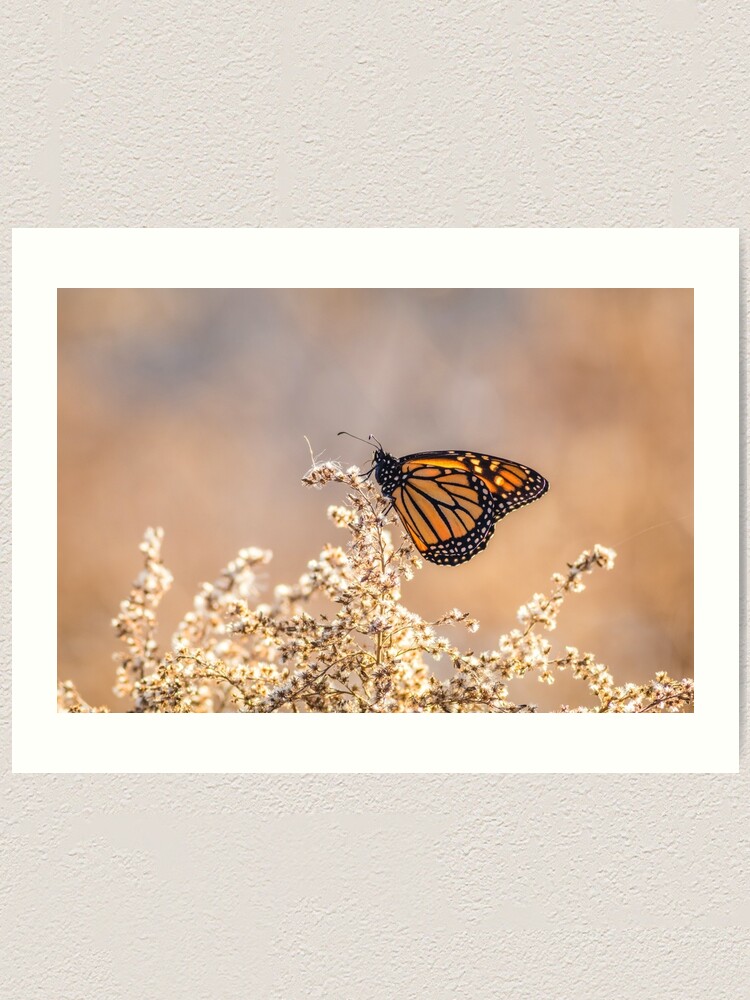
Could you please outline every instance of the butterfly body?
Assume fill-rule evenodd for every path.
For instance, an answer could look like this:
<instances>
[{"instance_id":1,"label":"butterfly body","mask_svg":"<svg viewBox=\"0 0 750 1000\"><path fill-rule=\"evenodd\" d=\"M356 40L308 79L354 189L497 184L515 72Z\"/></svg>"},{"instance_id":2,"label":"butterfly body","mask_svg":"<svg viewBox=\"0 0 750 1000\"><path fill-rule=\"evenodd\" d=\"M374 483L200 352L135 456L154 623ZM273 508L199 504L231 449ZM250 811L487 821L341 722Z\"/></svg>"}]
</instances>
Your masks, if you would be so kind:
<instances>
[{"instance_id":1,"label":"butterfly body","mask_svg":"<svg viewBox=\"0 0 750 1000\"><path fill-rule=\"evenodd\" d=\"M517 462L473 452L452 450L416 453L397 459L378 446L373 459L373 472L384 496L390 499L406 531L423 557L432 562L443 565L457 565L470 559L485 548L493 533L496 523L508 513L541 497L550 488L547 480L532 469Z\"/></svg>"}]
</instances>

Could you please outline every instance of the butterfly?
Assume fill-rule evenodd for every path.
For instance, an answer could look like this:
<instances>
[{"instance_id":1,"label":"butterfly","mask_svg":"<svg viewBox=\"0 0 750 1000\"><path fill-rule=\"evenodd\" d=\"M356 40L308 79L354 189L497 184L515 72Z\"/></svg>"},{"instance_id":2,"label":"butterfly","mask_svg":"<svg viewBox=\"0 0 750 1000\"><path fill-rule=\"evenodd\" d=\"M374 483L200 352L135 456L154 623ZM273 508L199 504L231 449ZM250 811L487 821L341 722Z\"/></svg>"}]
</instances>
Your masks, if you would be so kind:
<instances>
[{"instance_id":1,"label":"butterfly","mask_svg":"<svg viewBox=\"0 0 750 1000\"><path fill-rule=\"evenodd\" d=\"M549 488L549 482L536 471L518 462L469 451L448 450L416 453L397 458L385 451L377 440L373 438L377 446L368 475L373 473L384 496L391 501L406 531L422 557L439 565L457 565L467 561L487 546L497 522L513 510L526 505L543 496Z\"/></svg>"}]
</instances>

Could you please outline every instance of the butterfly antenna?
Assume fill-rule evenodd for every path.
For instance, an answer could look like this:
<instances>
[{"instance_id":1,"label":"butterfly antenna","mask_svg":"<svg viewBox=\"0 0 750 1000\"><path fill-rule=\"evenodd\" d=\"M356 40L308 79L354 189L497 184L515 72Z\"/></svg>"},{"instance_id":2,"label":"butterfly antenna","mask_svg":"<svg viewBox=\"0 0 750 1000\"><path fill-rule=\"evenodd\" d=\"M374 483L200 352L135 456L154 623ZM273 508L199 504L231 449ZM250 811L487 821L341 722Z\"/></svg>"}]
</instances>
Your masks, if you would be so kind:
<instances>
[{"instance_id":1,"label":"butterfly antenna","mask_svg":"<svg viewBox=\"0 0 750 1000\"><path fill-rule=\"evenodd\" d=\"M341 431L336 435L339 436L344 435L352 437L352 438L368 445L370 444L371 440L377 440L370 435L368 440L363 439L346 431Z\"/></svg>"},{"instance_id":2,"label":"butterfly antenna","mask_svg":"<svg viewBox=\"0 0 750 1000\"><path fill-rule=\"evenodd\" d=\"M338 432L337 436L345 435L369 445L374 441L378 447L382 452L382 446L378 440L371 434L368 435L368 440L366 441L363 439L346 431ZM374 459L370 467L364 475L364 479L369 479L375 470L375 464Z\"/></svg>"}]
</instances>

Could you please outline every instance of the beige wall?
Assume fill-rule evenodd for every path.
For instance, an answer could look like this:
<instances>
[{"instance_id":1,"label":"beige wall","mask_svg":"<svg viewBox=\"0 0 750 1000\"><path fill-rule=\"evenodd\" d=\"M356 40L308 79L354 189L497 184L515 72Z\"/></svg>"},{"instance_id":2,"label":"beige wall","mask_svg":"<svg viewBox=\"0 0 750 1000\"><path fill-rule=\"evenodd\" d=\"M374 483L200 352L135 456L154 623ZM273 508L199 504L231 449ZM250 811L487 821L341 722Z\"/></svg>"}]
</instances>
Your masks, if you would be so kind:
<instances>
[{"instance_id":1,"label":"beige wall","mask_svg":"<svg viewBox=\"0 0 750 1000\"><path fill-rule=\"evenodd\" d=\"M750 977L747 752L739 776L247 777L9 776L9 698L5 698L2 860L7 897L0 919L7 965L2 984L9 997L402 997L734 998ZM36 18L20 3L9 7L2 43L5 89L0 196L7 223L42 226L353 225L740 225L748 223L747 17L744 2L607 5L575 4L400 5L213 5L201 12L178 5L45 6ZM10 233L3 240L3 342L9 351ZM4 458L7 477L9 371L2 368ZM10 557L4 545L2 585L7 620ZM7 679L10 656L6 627L2 640Z\"/></svg>"}]
</instances>

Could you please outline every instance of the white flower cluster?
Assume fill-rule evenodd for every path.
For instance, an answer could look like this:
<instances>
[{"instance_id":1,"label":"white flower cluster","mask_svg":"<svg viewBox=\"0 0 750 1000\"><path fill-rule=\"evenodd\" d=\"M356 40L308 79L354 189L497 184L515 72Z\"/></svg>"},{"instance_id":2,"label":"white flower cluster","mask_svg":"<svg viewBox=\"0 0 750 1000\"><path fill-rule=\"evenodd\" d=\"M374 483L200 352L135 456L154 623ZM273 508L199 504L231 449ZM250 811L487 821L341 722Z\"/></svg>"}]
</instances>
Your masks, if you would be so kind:
<instances>
[{"instance_id":1,"label":"white flower cluster","mask_svg":"<svg viewBox=\"0 0 750 1000\"><path fill-rule=\"evenodd\" d=\"M141 546L145 564L113 625L126 650L117 655L117 695L129 699L137 712L531 712L535 708L509 699L509 685L531 671L544 683L553 684L557 670L566 670L585 683L595 704L562 711L639 712L691 710L693 702L692 681L676 681L661 673L649 685L616 687L609 669L571 645L555 656L548 634L554 631L566 596L584 590L584 576L598 568L612 569L616 553L600 545L582 553L563 573L553 575L549 594L537 593L518 610L519 627L500 637L496 648L477 653L465 650L439 631L445 626L476 632L479 622L455 607L430 623L401 604L401 581L421 569L420 556L407 540L396 549L389 528L389 506L376 487L354 468L344 471L331 462L315 466L302 481L313 487L338 484L347 488L346 502L328 507L328 518L349 536L347 545L327 545L307 566L295 585L276 585L271 600L260 601L258 571L272 560L269 550L244 548L212 584L204 584L173 635L170 651L160 656L156 639L156 609L173 579L161 560L162 531L149 529ZM61 711L95 711L82 700L71 682L64 682L57 693ZM449 678L440 680L431 669L436 660L452 664Z\"/></svg>"}]
</instances>

